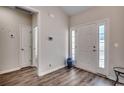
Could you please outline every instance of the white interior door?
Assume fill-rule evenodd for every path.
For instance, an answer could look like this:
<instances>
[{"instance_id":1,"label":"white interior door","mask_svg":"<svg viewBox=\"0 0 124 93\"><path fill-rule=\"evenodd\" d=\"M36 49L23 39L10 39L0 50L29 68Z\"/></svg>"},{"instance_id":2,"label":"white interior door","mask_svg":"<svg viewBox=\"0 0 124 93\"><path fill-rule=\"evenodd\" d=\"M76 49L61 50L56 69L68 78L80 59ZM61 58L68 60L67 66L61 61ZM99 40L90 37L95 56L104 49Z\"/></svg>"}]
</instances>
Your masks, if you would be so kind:
<instances>
[{"instance_id":1,"label":"white interior door","mask_svg":"<svg viewBox=\"0 0 124 93\"><path fill-rule=\"evenodd\" d=\"M86 70L91 71L95 73L97 69L98 63L98 38L97 25L95 24L92 24L88 25L84 25L77 28L76 29L77 33L76 40L77 41L76 46L77 46L76 51L76 66L77 66Z\"/></svg>"},{"instance_id":2,"label":"white interior door","mask_svg":"<svg viewBox=\"0 0 124 93\"><path fill-rule=\"evenodd\" d=\"M32 42L31 37L31 26L27 25L21 25L20 28L21 29L20 34L20 46L21 44L20 49L20 55L21 53L20 57L21 55L20 62L21 67L24 67L32 65L31 64L32 59L31 58L31 51L32 45L31 47L32 43L31 40Z\"/></svg>"}]
</instances>

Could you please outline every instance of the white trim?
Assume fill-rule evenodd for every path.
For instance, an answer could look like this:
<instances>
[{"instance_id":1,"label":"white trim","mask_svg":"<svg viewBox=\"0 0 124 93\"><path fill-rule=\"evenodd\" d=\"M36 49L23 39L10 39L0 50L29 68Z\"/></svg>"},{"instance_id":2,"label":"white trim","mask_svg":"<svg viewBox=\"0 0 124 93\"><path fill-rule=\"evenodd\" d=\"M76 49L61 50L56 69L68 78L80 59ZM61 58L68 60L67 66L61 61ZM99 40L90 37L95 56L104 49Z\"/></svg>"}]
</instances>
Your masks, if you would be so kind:
<instances>
[{"instance_id":1,"label":"white trim","mask_svg":"<svg viewBox=\"0 0 124 93\"><path fill-rule=\"evenodd\" d=\"M38 76L43 76L50 73L60 69L66 67L64 66L66 65L62 66L49 70L51 71L46 71L42 73L39 73Z\"/></svg>"},{"instance_id":2,"label":"white trim","mask_svg":"<svg viewBox=\"0 0 124 93\"><path fill-rule=\"evenodd\" d=\"M91 71L86 68L83 68L80 66L75 65L75 67L83 70L94 74L96 74L98 73L92 70L93 71Z\"/></svg>"},{"instance_id":3,"label":"white trim","mask_svg":"<svg viewBox=\"0 0 124 93\"><path fill-rule=\"evenodd\" d=\"M3 74L11 72L22 69L19 67L16 68L10 69L2 71L0 71L0 74Z\"/></svg>"},{"instance_id":4,"label":"white trim","mask_svg":"<svg viewBox=\"0 0 124 93\"><path fill-rule=\"evenodd\" d=\"M105 39L105 47L106 47L105 51L105 55L106 67L106 76L108 76L109 72L109 36L110 28L109 30L110 24L110 20L109 19L105 20L106 22L105 24L106 26Z\"/></svg>"},{"instance_id":5,"label":"white trim","mask_svg":"<svg viewBox=\"0 0 124 93\"><path fill-rule=\"evenodd\" d=\"M99 20L89 22L77 24L70 27L72 29L74 29L81 26L86 25L95 24L99 22L107 20L108 22L109 18L104 18Z\"/></svg>"},{"instance_id":6,"label":"white trim","mask_svg":"<svg viewBox=\"0 0 124 93\"><path fill-rule=\"evenodd\" d=\"M34 13L39 13L40 11L29 6L17 6L23 9L28 10Z\"/></svg>"}]
</instances>

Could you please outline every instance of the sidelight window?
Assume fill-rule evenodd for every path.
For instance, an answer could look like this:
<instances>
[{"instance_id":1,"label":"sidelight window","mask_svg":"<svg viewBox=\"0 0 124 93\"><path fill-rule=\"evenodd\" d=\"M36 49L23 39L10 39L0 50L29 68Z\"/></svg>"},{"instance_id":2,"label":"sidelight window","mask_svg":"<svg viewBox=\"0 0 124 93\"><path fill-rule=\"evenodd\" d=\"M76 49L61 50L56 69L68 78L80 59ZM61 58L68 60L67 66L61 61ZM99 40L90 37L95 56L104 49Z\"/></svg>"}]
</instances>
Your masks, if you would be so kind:
<instances>
[{"instance_id":1,"label":"sidelight window","mask_svg":"<svg viewBox=\"0 0 124 93\"><path fill-rule=\"evenodd\" d=\"M72 40L71 38L72 42L71 40L72 43L72 59L75 60L75 30L72 30L71 35Z\"/></svg>"},{"instance_id":2,"label":"sidelight window","mask_svg":"<svg viewBox=\"0 0 124 93\"><path fill-rule=\"evenodd\" d=\"M105 25L101 24L103 25L99 25L99 68L105 68Z\"/></svg>"}]
</instances>

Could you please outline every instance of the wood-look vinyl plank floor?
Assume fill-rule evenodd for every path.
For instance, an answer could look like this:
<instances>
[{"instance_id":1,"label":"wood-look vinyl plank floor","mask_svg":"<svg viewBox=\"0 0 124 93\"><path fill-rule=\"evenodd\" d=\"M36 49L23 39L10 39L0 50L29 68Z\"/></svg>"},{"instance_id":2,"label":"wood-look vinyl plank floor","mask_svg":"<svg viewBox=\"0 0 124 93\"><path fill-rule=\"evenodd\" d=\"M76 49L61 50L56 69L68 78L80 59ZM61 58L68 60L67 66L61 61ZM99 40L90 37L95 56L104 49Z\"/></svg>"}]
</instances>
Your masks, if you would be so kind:
<instances>
[{"instance_id":1,"label":"wood-look vinyl plank floor","mask_svg":"<svg viewBox=\"0 0 124 93\"><path fill-rule=\"evenodd\" d=\"M101 77L97 75L91 73L80 69L78 68L67 69L66 67L58 70L54 72L48 74L40 77L36 74L37 69L34 67L25 67L27 68L23 68L17 71L12 72L4 74L1 74L0 77L0 85L3 86L113 86L113 81L106 78Z\"/></svg>"}]
</instances>

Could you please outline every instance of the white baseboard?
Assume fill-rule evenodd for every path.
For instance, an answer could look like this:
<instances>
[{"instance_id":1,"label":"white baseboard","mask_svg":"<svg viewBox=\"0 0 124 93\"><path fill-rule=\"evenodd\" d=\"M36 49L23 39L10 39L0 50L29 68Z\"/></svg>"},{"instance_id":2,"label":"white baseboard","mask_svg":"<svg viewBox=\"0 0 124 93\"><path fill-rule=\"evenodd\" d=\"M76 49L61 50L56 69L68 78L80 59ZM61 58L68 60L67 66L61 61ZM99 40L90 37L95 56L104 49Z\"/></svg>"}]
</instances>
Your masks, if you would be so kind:
<instances>
[{"instance_id":1,"label":"white baseboard","mask_svg":"<svg viewBox=\"0 0 124 93\"><path fill-rule=\"evenodd\" d=\"M96 72L88 70L88 69L80 67L80 66L75 65L75 67L86 71L91 73L98 74Z\"/></svg>"},{"instance_id":2,"label":"white baseboard","mask_svg":"<svg viewBox=\"0 0 124 93\"><path fill-rule=\"evenodd\" d=\"M65 65L63 66L61 66L53 69L49 71L46 71L42 73L41 74L39 71L38 76L43 76L50 73L60 69L65 67Z\"/></svg>"},{"instance_id":3,"label":"white baseboard","mask_svg":"<svg viewBox=\"0 0 124 93\"><path fill-rule=\"evenodd\" d=\"M10 69L2 71L0 71L0 74L8 73L14 71L21 69L22 68L18 67L16 68Z\"/></svg>"}]
</instances>

